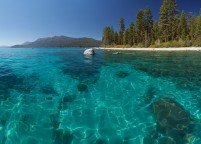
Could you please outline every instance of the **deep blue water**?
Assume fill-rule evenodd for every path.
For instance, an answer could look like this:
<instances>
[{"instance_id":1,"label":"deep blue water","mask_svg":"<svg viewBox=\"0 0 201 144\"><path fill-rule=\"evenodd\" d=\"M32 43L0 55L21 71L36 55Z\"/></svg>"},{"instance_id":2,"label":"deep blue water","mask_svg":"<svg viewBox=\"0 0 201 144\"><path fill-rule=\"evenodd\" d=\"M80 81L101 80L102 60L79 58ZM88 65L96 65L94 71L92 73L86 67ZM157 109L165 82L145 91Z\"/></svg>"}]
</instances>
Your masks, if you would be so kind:
<instances>
[{"instance_id":1,"label":"deep blue water","mask_svg":"<svg viewBox=\"0 0 201 144\"><path fill-rule=\"evenodd\" d=\"M0 50L0 143L5 144L109 144L158 144L174 143L181 144L190 143L197 144L201 144L201 52L125 52L115 55L113 51L106 51L96 50L96 55L92 57L84 57L82 48L34 49L12 49L6 48Z\"/></svg>"}]
</instances>

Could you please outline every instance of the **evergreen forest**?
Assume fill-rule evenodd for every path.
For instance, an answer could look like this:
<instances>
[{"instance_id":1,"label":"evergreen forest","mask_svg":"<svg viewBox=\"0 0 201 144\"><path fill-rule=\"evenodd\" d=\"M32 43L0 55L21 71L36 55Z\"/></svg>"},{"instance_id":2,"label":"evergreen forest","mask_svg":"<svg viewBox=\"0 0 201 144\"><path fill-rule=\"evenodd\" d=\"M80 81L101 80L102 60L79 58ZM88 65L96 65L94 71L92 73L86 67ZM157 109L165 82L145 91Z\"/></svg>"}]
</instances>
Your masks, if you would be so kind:
<instances>
[{"instance_id":1,"label":"evergreen forest","mask_svg":"<svg viewBox=\"0 0 201 144\"><path fill-rule=\"evenodd\" d=\"M153 20L153 16L150 8L148 6L144 9L140 9L137 13L136 22L130 22L130 25L126 28L123 17L120 18L119 23L119 30L115 31L112 26L106 26L103 30L102 43L103 47L149 47L153 48L162 47L189 47L194 46L196 47L201 46L201 8L199 15L195 15L191 12L186 13L185 11L179 12L176 0L163 0L163 3L159 11L159 21Z\"/></svg>"}]
</instances>

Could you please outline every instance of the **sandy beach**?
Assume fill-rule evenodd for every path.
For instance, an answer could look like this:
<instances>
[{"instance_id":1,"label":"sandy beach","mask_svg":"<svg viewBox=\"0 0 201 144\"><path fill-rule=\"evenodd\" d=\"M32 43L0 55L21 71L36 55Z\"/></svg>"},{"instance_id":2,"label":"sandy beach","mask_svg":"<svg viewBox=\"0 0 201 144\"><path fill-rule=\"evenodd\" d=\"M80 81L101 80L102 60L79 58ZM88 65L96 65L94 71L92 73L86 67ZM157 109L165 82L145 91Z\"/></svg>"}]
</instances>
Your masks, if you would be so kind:
<instances>
[{"instance_id":1,"label":"sandy beach","mask_svg":"<svg viewBox=\"0 0 201 144\"><path fill-rule=\"evenodd\" d=\"M108 48L98 47L100 48L96 48L94 49L109 50L118 50L123 51L121 50L132 51L201 51L201 47L187 47L173 48Z\"/></svg>"}]
</instances>

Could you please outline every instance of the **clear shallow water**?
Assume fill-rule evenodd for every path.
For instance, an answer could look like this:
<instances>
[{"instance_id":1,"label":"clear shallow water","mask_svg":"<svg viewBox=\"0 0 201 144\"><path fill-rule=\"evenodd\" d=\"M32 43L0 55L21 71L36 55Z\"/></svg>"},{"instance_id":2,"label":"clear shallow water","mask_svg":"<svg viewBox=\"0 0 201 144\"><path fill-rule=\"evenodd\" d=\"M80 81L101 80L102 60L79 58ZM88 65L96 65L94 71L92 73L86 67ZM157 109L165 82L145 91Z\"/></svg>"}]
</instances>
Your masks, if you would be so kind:
<instances>
[{"instance_id":1,"label":"clear shallow water","mask_svg":"<svg viewBox=\"0 0 201 144\"><path fill-rule=\"evenodd\" d=\"M67 49L0 49L0 143L5 144L60 144L64 143L83 144L135 144L142 143L146 144L157 143L186 143L201 144L201 139L201 56L201 52L124 52L115 56L112 51L98 51L94 57L83 57L84 48L73 49L69 48Z\"/></svg>"}]
</instances>

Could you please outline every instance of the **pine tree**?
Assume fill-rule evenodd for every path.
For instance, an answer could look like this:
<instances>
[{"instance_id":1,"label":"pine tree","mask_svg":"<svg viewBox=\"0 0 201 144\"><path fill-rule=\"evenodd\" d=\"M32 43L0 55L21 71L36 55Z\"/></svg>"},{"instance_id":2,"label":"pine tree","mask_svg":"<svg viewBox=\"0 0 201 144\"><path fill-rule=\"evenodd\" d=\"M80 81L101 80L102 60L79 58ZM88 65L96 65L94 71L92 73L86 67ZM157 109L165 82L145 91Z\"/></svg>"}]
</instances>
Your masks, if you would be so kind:
<instances>
[{"instance_id":1,"label":"pine tree","mask_svg":"<svg viewBox=\"0 0 201 144\"><path fill-rule=\"evenodd\" d=\"M134 35L133 33L134 37L133 44L134 46L135 44L136 46L138 37L135 25L134 27Z\"/></svg>"},{"instance_id":2,"label":"pine tree","mask_svg":"<svg viewBox=\"0 0 201 144\"><path fill-rule=\"evenodd\" d=\"M196 26L195 35L195 39L193 43L194 46L201 46L201 8L200 10L200 14L197 18Z\"/></svg>"},{"instance_id":3,"label":"pine tree","mask_svg":"<svg viewBox=\"0 0 201 144\"><path fill-rule=\"evenodd\" d=\"M170 0L170 17L171 15L173 19L173 16L177 15L178 13L177 5L176 0Z\"/></svg>"},{"instance_id":4,"label":"pine tree","mask_svg":"<svg viewBox=\"0 0 201 144\"><path fill-rule=\"evenodd\" d=\"M136 23L136 31L138 36L137 43L142 43L144 38L145 23L144 20L144 11L143 10L139 10L137 14Z\"/></svg>"},{"instance_id":5,"label":"pine tree","mask_svg":"<svg viewBox=\"0 0 201 144\"><path fill-rule=\"evenodd\" d=\"M120 18L119 27L120 25L119 36L119 44L122 45L123 43L123 37L125 29L124 20L123 18Z\"/></svg>"},{"instance_id":6,"label":"pine tree","mask_svg":"<svg viewBox=\"0 0 201 144\"><path fill-rule=\"evenodd\" d=\"M160 34L159 31L160 33L159 29L159 25L157 21L154 21L153 25L152 34L152 41L153 39L152 43L153 43L160 38Z\"/></svg>"},{"instance_id":7,"label":"pine tree","mask_svg":"<svg viewBox=\"0 0 201 144\"><path fill-rule=\"evenodd\" d=\"M178 33L177 32L179 19L178 14L178 12L176 0L169 0L169 13L168 17L169 19L169 23L170 35L169 40L174 40L178 37Z\"/></svg>"},{"instance_id":8,"label":"pine tree","mask_svg":"<svg viewBox=\"0 0 201 144\"><path fill-rule=\"evenodd\" d=\"M179 16L177 13L174 17L172 24L172 33L171 37L172 35L171 40L178 40L179 38L178 30L179 26L178 27L179 21Z\"/></svg>"},{"instance_id":9,"label":"pine tree","mask_svg":"<svg viewBox=\"0 0 201 144\"><path fill-rule=\"evenodd\" d=\"M129 39L129 29L126 29L125 33L124 34L124 43L122 44L127 45L128 45Z\"/></svg>"},{"instance_id":10,"label":"pine tree","mask_svg":"<svg viewBox=\"0 0 201 144\"><path fill-rule=\"evenodd\" d=\"M106 26L103 30L103 36L102 40L104 45L109 45L113 44L113 36L114 38L113 34L114 32L112 27L107 26L107 28Z\"/></svg>"},{"instance_id":11,"label":"pine tree","mask_svg":"<svg viewBox=\"0 0 201 144\"><path fill-rule=\"evenodd\" d=\"M114 45L114 31L113 27L110 27L110 45Z\"/></svg>"},{"instance_id":12,"label":"pine tree","mask_svg":"<svg viewBox=\"0 0 201 144\"><path fill-rule=\"evenodd\" d=\"M151 11L149 7L147 7L144 11L144 16L145 30L144 28L145 34L145 38L144 43L145 41L145 47L149 46L151 43L152 39L151 38L153 37L151 37L153 26L153 17Z\"/></svg>"},{"instance_id":13,"label":"pine tree","mask_svg":"<svg viewBox=\"0 0 201 144\"><path fill-rule=\"evenodd\" d=\"M134 38L135 34L134 24L135 23L131 22L129 28L129 35L128 44L132 47L134 45L135 37Z\"/></svg>"},{"instance_id":14,"label":"pine tree","mask_svg":"<svg viewBox=\"0 0 201 144\"><path fill-rule=\"evenodd\" d=\"M182 11L182 13L180 17L179 29L180 31L179 30L179 35L182 40L186 40L187 36L187 19L186 15L184 11Z\"/></svg>"},{"instance_id":15,"label":"pine tree","mask_svg":"<svg viewBox=\"0 0 201 144\"><path fill-rule=\"evenodd\" d=\"M161 36L162 40L166 42L172 40L173 40L174 34L173 26L175 22L174 21L175 16L178 14L177 6L176 1L177 0L164 0L162 5L160 9L160 22Z\"/></svg>"},{"instance_id":16,"label":"pine tree","mask_svg":"<svg viewBox=\"0 0 201 144\"><path fill-rule=\"evenodd\" d=\"M114 42L117 46L119 44L118 41L118 34L119 33L115 32L114 37Z\"/></svg>"},{"instance_id":17,"label":"pine tree","mask_svg":"<svg viewBox=\"0 0 201 144\"><path fill-rule=\"evenodd\" d=\"M160 9L160 28L162 41L163 39L166 43L168 40L169 32L168 27L169 29L168 21L169 23L168 14L168 0L164 0L163 3L163 4Z\"/></svg>"},{"instance_id":18,"label":"pine tree","mask_svg":"<svg viewBox=\"0 0 201 144\"><path fill-rule=\"evenodd\" d=\"M107 27L104 27L103 32L102 41L104 45L107 45L105 44L109 42L106 40L107 38Z\"/></svg>"},{"instance_id":19,"label":"pine tree","mask_svg":"<svg viewBox=\"0 0 201 144\"><path fill-rule=\"evenodd\" d=\"M191 40L193 40L195 38L196 24L196 16L195 16L191 13L189 13L188 16L188 21L189 35Z\"/></svg>"},{"instance_id":20,"label":"pine tree","mask_svg":"<svg viewBox=\"0 0 201 144\"><path fill-rule=\"evenodd\" d=\"M200 9L200 14L197 18L196 27L195 35L196 37L201 36L201 11Z\"/></svg>"}]
</instances>

